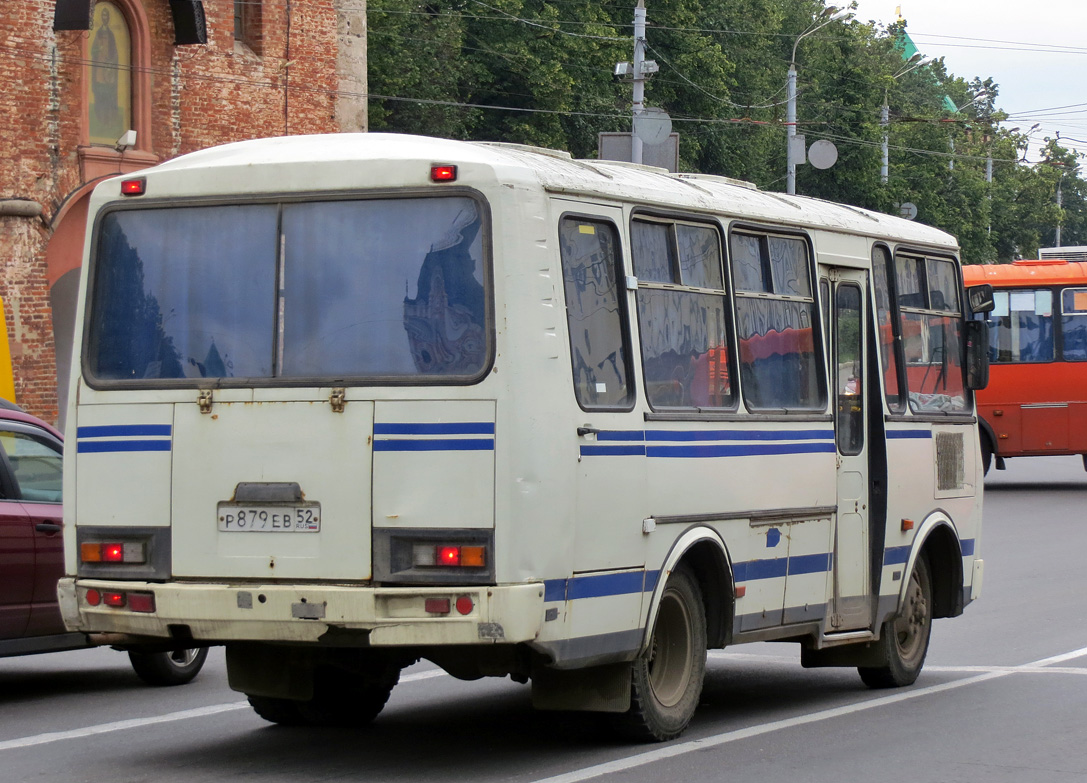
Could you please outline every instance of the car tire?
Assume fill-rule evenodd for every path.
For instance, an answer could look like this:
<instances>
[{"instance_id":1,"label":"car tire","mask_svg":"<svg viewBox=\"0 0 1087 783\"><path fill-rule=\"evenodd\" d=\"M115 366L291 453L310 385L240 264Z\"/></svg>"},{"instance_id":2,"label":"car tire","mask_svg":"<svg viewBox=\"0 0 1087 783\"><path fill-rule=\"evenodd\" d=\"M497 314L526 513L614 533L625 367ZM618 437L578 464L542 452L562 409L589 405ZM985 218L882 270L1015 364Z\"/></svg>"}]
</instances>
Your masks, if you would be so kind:
<instances>
[{"instance_id":1,"label":"car tire","mask_svg":"<svg viewBox=\"0 0 1087 783\"><path fill-rule=\"evenodd\" d=\"M186 684L195 678L205 663L208 652L207 648L189 648L168 652L145 653L133 650L128 653L131 664L138 677L148 685L166 687Z\"/></svg>"}]
</instances>

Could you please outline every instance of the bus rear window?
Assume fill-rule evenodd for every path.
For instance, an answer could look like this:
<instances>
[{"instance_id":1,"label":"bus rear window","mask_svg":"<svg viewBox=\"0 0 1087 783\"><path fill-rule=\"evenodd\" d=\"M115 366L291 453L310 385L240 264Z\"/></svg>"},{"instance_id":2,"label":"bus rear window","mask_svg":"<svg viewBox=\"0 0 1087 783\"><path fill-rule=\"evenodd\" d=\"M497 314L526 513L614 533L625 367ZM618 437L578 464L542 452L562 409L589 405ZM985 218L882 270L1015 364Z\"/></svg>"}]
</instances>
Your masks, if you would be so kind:
<instances>
[{"instance_id":1,"label":"bus rear window","mask_svg":"<svg viewBox=\"0 0 1087 783\"><path fill-rule=\"evenodd\" d=\"M209 206L116 211L106 215L99 228L86 365L89 376L100 381L148 381L210 378L283 379L357 378L394 380L427 377L468 380L481 374L490 359L481 209L467 197L428 198Z\"/></svg>"}]
</instances>

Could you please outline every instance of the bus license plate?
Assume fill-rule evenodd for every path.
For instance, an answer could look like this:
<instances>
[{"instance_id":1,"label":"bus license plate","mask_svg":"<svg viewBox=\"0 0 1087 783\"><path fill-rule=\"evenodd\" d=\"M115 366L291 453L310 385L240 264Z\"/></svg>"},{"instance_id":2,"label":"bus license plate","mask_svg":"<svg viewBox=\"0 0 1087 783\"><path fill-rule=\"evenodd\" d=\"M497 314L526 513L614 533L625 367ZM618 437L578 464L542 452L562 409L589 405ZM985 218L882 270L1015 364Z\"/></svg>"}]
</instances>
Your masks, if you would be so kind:
<instances>
[{"instance_id":1,"label":"bus license plate","mask_svg":"<svg viewBox=\"0 0 1087 783\"><path fill-rule=\"evenodd\" d=\"M320 505L316 503L300 505L268 505L220 503L218 507L218 530L222 532L268 532L291 533L311 533L320 531Z\"/></svg>"}]
</instances>

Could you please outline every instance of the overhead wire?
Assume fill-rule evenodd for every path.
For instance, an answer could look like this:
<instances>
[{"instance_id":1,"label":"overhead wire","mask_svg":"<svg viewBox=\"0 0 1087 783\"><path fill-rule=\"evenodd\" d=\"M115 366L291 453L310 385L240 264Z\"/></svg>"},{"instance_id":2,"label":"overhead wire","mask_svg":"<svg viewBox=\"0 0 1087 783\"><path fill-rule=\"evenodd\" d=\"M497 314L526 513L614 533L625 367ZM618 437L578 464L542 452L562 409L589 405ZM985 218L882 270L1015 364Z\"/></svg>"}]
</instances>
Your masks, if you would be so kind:
<instances>
[{"instance_id":1,"label":"overhead wire","mask_svg":"<svg viewBox=\"0 0 1087 783\"><path fill-rule=\"evenodd\" d=\"M351 91L323 89L294 84L289 88L293 91L318 92L355 97L365 97L383 100L516 112L598 117L603 118L630 118L628 113L582 112L553 109L534 109L527 107L512 107L462 101L451 101L376 94L363 94ZM501 15L497 18L547 30L558 34L581 38L591 38L616 42L626 41L630 38L573 33L553 26L557 24L577 24L616 27L627 27L613 22L570 22L566 20L547 20L535 21L504 12L480 0L468 0L474 4ZM717 95L697 83L668 63L673 72L686 84L713 99L734 108L749 109L768 109L784 105L783 101L761 104L740 104ZM239 77L225 77L188 73L183 78L212 82L232 84L250 84L255 86L282 89L282 85L269 80L256 80ZM653 25L652 29L686 32L743 35L758 35L766 37L787 36L763 31L745 31L709 28L671 27L660 25ZM733 124L776 125L772 122L745 118L680 118L679 121L714 125L724 123ZM840 141L864 146L877 143L838 135ZM948 155L946 153L900 148L922 154ZM148 68L149 72L165 75L167 70ZM375 13L406 13L375 8ZM426 12L405 12L432 15L454 15L447 12L432 14ZM77 61L85 65L94 63L82 58ZM0 50L17 51L0 44ZM664 60L658 49L654 49L654 54ZM1030 117L1029 112L1015 117ZM610 5L615 9L622 6ZM1084 104L1074 104L1068 108ZM955 155L960 158L968 156Z\"/></svg>"}]
</instances>

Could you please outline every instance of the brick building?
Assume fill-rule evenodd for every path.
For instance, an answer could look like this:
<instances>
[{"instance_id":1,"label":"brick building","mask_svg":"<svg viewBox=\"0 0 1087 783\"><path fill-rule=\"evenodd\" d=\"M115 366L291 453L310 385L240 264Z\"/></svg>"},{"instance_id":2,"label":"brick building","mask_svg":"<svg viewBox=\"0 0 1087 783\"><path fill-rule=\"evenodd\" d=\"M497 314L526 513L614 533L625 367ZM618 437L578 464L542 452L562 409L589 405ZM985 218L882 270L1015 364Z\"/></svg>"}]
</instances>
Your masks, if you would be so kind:
<instances>
[{"instance_id":1,"label":"brick building","mask_svg":"<svg viewBox=\"0 0 1087 783\"><path fill-rule=\"evenodd\" d=\"M65 400L75 305L89 194L97 182L212 145L249 138L294 134L366 130L365 0L24 0L5 4L0 19L0 193L0 287L12 359L16 401L31 412L55 422Z\"/></svg>"}]
</instances>

